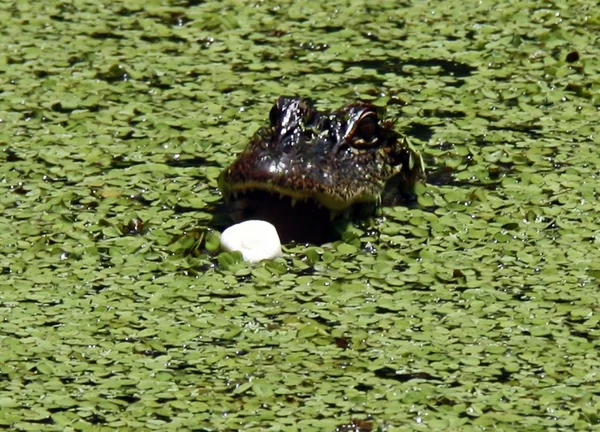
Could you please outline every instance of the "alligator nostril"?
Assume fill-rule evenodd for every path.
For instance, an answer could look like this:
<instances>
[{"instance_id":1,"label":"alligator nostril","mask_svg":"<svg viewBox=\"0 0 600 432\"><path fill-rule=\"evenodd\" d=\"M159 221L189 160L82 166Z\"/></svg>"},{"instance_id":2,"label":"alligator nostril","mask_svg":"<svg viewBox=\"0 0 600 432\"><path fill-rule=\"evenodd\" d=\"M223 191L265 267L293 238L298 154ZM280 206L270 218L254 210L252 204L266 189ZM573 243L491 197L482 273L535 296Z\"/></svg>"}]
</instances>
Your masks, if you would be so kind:
<instances>
[{"instance_id":1,"label":"alligator nostril","mask_svg":"<svg viewBox=\"0 0 600 432\"><path fill-rule=\"evenodd\" d=\"M271 127L276 127L278 124L281 116L281 112L278 106L274 105L271 109L269 114L269 118Z\"/></svg>"}]
</instances>

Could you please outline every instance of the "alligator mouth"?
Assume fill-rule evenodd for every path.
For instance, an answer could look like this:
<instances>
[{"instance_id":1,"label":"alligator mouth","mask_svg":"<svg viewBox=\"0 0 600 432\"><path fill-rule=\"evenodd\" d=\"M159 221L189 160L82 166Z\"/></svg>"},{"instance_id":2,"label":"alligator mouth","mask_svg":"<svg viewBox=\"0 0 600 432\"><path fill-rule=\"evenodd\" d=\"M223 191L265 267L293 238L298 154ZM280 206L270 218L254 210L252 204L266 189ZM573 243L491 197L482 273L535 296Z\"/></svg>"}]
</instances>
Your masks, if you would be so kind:
<instances>
[{"instance_id":1,"label":"alligator mouth","mask_svg":"<svg viewBox=\"0 0 600 432\"><path fill-rule=\"evenodd\" d=\"M340 214L326 208L312 198L303 199L293 198L287 195L257 189L255 190L247 190L233 194L225 205L228 216L235 223L253 219L264 220L274 225L278 232L282 243L301 243L322 244L340 239L340 235L336 227Z\"/></svg>"}]
</instances>

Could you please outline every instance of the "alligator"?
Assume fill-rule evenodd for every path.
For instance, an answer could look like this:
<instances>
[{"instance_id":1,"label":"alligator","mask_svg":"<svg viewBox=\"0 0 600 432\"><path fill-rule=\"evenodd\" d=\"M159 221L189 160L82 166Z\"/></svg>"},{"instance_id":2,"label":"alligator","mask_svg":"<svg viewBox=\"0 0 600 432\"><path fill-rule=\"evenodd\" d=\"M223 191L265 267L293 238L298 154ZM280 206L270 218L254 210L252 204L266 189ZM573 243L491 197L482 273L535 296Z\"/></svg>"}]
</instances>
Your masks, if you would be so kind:
<instances>
[{"instance_id":1,"label":"alligator","mask_svg":"<svg viewBox=\"0 0 600 432\"><path fill-rule=\"evenodd\" d=\"M269 125L259 129L246 147L229 167L225 168L219 176L218 185L227 202L234 203L230 210L232 220L263 219L273 223L278 229L283 240L309 241L327 236L322 225L343 215L369 215L381 205L394 205L402 202L412 195L415 183L423 177L424 165L421 156L413 149L408 140L393 130L393 122L381 119L381 110L370 103L357 102L346 105L333 112L319 112L310 99L281 96L270 110Z\"/></svg>"}]
</instances>

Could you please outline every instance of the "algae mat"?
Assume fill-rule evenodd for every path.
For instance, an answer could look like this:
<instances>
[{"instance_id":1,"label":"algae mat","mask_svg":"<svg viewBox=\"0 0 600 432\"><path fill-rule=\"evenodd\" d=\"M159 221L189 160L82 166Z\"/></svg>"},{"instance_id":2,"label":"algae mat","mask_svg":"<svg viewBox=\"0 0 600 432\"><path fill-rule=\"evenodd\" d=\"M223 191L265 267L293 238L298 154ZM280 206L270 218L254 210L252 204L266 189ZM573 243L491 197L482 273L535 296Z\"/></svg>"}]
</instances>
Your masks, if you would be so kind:
<instances>
[{"instance_id":1,"label":"algae mat","mask_svg":"<svg viewBox=\"0 0 600 432\"><path fill-rule=\"evenodd\" d=\"M591 430L600 428L598 249L600 58L600 11L594 1L546 2L523 1L365 2L198 2L192 1L98 2L74 0L41 2L5 1L0 6L0 221L0 427L12 430L208 430ZM429 167L429 181L419 187L418 206L389 208L371 225L349 227L331 249L314 246L290 246L284 258L254 266L239 262L239 255L213 255L216 234L202 235L219 198L215 178L265 119L265 114L279 94L295 94L316 99L321 108L332 108L359 97L383 106L423 153Z\"/></svg>"}]
</instances>

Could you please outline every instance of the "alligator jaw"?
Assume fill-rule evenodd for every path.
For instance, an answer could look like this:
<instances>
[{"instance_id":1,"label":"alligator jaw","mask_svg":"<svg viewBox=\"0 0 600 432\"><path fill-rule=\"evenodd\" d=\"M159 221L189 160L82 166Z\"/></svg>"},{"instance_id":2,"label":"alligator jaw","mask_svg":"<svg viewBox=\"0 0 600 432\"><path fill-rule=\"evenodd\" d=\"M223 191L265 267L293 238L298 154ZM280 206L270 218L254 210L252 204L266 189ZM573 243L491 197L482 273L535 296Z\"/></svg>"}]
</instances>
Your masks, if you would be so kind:
<instances>
[{"instance_id":1,"label":"alligator jaw","mask_svg":"<svg viewBox=\"0 0 600 432\"><path fill-rule=\"evenodd\" d=\"M226 210L231 220L237 222L253 219L264 220L274 225L278 232L282 243L289 243L293 241L301 243L321 244L339 239L339 234L336 230L336 223L342 214L328 209L311 199L299 199L262 190L253 190L238 193L226 200Z\"/></svg>"}]
</instances>

